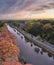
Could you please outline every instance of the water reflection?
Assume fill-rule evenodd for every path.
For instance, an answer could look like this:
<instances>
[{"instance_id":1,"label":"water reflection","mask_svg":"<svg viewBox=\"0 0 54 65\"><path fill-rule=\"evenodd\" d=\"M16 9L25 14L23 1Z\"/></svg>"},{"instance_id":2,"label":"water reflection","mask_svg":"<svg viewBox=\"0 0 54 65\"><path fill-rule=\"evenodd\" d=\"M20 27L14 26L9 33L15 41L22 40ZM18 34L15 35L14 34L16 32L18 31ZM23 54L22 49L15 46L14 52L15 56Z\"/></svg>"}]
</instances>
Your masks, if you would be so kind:
<instances>
[{"instance_id":1,"label":"water reflection","mask_svg":"<svg viewBox=\"0 0 54 65\"><path fill-rule=\"evenodd\" d=\"M31 44L31 48L33 46L32 42Z\"/></svg>"},{"instance_id":2,"label":"water reflection","mask_svg":"<svg viewBox=\"0 0 54 65\"><path fill-rule=\"evenodd\" d=\"M46 50L42 48L42 51L46 53L47 51Z\"/></svg>"},{"instance_id":3,"label":"water reflection","mask_svg":"<svg viewBox=\"0 0 54 65\"><path fill-rule=\"evenodd\" d=\"M43 55L43 51L40 51L41 55Z\"/></svg>"},{"instance_id":4,"label":"water reflection","mask_svg":"<svg viewBox=\"0 0 54 65\"><path fill-rule=\"evenodd\" d=\"M53 61L54 59L54 54L53 56Z\"/></svg>"},{"instance_id":5,"label":"water reflection","mask_svg":"<svg viewBox=\"0 0 54 65\"><path fill-rule=\"evenodd\" d=\"M14 28L15 33L16 31L16 29Z\"/></svg>"},{"instance_id":6,"label":"water reflection","mask_svg":"<svg viewBox=\"0 0 54 65\"><path fill-rule=\"evenodd\" d=\"M19 34L21 33L17 32L18 35L21 35Z\"/></svg>"},{"instance_id":7,"label":"water reflection","mask_svg":"<svg viewBox=\"0 0 54 65\"><path fill-rule=\"evenodd\" d=\"M35 52L39 53L40 49L35 47L34 50Z\"/></svg>"},{"instance_id":8,"label":"water reflection","mask_svg":"<svg viewBox=\"0 0 54 65\"><path fill-rule=\"evenodd\" d=\"M29 63L33 64L33 65L54 65L54 60L53 59L54 59L54 55L52 56L48 54L48 52L41 48L33 44L33 43L26 39L25 41L24 36L20 33L17 34L18 31L16 32L15 31L12 31L12 29L10 29L10 26L9 29L11 32L17 36L17 38L19 40L20 53L21 53L21 56L25 57L20 60L24 61L25 64L26 64L26 62ZM20 37L23 36L23 38ZM50 57L53 57L50 59ZM24 60L26 58L26 61ZM38 53L37 55L36 53ZM29 43L29 44L26 44ZM35 53L35 52L37 52ZM16 33L16 34L15 33ZM19 34L20 34L20 35ZM47 54L48 54L48 55ZM43 56L42 55L43 55ZM48 56L49 55L49 56Z\"/></svg>"},{"instance_id":9,"label":"water reflection","mask_svg":"<svg viewBox=\"0 0 54 65\"><path fill-rule=\"evenodd\" d=\"M23 36L21 36L21 39L23 39Z\"/></svg>"},{"instance_id":10,"label":"water reflection","mask_svg":"<svg viewBox=\"0 0 54 65\"><path fill-rule=\"evenodd\" d=\"M50 53L47 54L49 55L47 56L52 57L52 54Z\"/></svg>"}]
</instances>

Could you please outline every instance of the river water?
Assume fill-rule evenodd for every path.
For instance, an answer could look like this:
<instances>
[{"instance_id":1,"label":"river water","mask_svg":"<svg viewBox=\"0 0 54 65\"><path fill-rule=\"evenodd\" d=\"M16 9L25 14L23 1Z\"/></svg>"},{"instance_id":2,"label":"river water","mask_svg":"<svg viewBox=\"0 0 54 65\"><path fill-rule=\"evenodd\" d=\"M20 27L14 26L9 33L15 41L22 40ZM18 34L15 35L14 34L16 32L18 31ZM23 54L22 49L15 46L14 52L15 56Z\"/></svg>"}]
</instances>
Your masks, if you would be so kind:
<instances>
[{"instance_id":1,"label":"river water","mask_svg":"<svg viewBox=\"0 0 54 65\"><path fill-rule=\"evenodd\" d=\"M8 25L7 26L8 30L16 36L18 41L18 45L20 49L20 56L25 58L27 63L30 63L34 65L54 65L54 56L53 56L50 54L47 53L49 52L45 52L42 50L43 49L35 45L31 42L26 40L22 34L15 29L11 27ZM34 49L40 49L38 51ZM23 38L22 39L22 37L23 37Z\"/></svg>"}]
</instances>

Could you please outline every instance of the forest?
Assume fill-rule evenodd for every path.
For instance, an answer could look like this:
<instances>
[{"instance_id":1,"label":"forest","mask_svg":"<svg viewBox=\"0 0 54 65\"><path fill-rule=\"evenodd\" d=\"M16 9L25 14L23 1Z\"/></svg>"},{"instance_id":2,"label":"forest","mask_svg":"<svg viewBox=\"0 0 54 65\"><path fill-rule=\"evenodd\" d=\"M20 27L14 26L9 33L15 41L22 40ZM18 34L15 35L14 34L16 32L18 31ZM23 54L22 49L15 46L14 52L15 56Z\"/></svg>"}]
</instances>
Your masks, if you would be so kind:
<instances>
[{"instance_id":1,"label":"forest","mask_svg":"<svg viewBox=\"0 0 54 65\"><path fill-rule=\"evenodd\" d=\"M54 20L35 20L37 21L33 20L31 21L30 21L24 26L23 30L27 31L28 32L35 36L38 36L42 39L49 42L54 45Z\"/></svg>"},{"instance_id":2,"label":"forest","mask_svg":"<svg viewBox=\"0 0 54 65\"><path fill-rule=\"evenodd\" d=\"M49 42L54 45L54 20L27 20L27 24L25 24L26 20L9 20L5 21L0 21L0 30L1 32L1 28L5 22L11 25L13 25L19 27L21 26L19 25L23 23L24 24L24 28L23 26L22 29L31 34L44 40L48 42Z\"/></svg>"}]
</instances>

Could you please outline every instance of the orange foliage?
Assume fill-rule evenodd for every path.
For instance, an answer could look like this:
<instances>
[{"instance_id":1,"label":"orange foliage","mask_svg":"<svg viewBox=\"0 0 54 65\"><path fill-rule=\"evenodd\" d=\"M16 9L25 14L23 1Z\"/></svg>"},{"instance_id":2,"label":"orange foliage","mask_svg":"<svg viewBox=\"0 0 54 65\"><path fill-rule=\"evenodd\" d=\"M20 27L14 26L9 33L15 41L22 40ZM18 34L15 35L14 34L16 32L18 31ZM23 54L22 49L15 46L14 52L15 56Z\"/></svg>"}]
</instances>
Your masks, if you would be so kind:
<instances>
[{"instance_id":1,"label":"orange foliage","mask_svg":"<svg viewBox=\"0 0 54 65\"><path fill-rule=\"evenodd\" d=\"M22 65L22 64L18 62L14 63L4 62L4 65ZM33 65L31 64L24 64L27 65Z\"/></svg>"},{"instance_id":2,"label":"orange foliage","mask_svg":"<svg viewBox=\"0 0 54 65\"><path fill-rule=\"evenodd\" d=\"M18 59L18 56L20 52L19 47L17 47L16 42L16 38L15 40L16 37L12 34L10 33L6 27L5 25L3 28L2 34L0 34L0 58L2 61L3 62L0 61L1 62L0 65L3 65L1 64L6 65L24 65L20 63ZM30 64L25 64L28 65L32 65Z\"/></svg>"},{"instance_id":3,"label":"orange foliage","mask_svg":"<svg viewBox=\"0 0 54 65\"><path fill-rule=\"evenodd\" d=\"M18 57L20 50L19 52L19 47L15 46L17 45L13 43L15 43L15 36L8 31L6 27L3 29L2 35L1 33L0 38L0 58L4 59L6 61L14 61L12 62L17 61L18 61Z\"/></svg>"}]
</instances>

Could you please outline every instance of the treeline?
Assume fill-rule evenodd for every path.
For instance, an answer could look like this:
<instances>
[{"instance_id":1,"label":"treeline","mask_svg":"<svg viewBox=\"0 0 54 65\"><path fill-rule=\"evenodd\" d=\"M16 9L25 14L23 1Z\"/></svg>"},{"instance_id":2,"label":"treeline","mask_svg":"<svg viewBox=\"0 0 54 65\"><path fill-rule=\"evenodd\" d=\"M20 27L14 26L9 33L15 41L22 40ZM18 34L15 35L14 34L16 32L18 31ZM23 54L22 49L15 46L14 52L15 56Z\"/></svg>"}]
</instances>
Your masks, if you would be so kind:
<instances>
[{"instance_id":1,"label":"treeline","mask_svg":"<svg viewBox=\"0 0 54 65\"><path fill-rule=\"evenodd\" d=\"M0 26L1 28L4 24L4 22L2 21L0 21Z\"/></svg>"},{"instance_id":2,"label":"treeline","mask_svg":"<svg viewBox=\"0 0 54 65\"><path fill-rule=\"evenodd\" d=\"M10 20L5 22L9 23L7 24L13 25L19 27L21 23L25 23L24 22L23 20Z\"/></svg>"},{"instance_id":3,"label":"treeline","mask_svg":"<svg viewBox=\"0 0 54 65\"><path fill-rule=\"evenodd\" d=\"M35 20L37 21L33 20L31 21L29 21L25 26L23 29L28 32L36 36L38 36L42 38L42 39L47 41L54 45L54 20Z\"/></svg>"},{"instance_id":4,"label":"treeline","mask_svg":"<svg viewBox=\"0 0 54 65\"><path fill-rule=\"evenodd\" d=\"M5 23L2 21L0 21L0 32L2 32L2 28Z\"/></svg>"},{"instance_id":5,"label":"treeline","mask_svg":"<svg viewBox=\"0 0 54 65\"><path fill-rule=\"evenodd\" d=\"M40 38L49 42L54 45L54 20L27 20L27 24L23 27L23 31L24 29L25 31L30 33L35 36L39 36ZM5 21L6 22L11 25L13 25L19 27L20 27L20 24L23 23L24 25L25 21L26 20L7 20L9 21ZM4 21L2 23L0 20L0 28L4 23Z\"/></svg>"}]
</instances>

